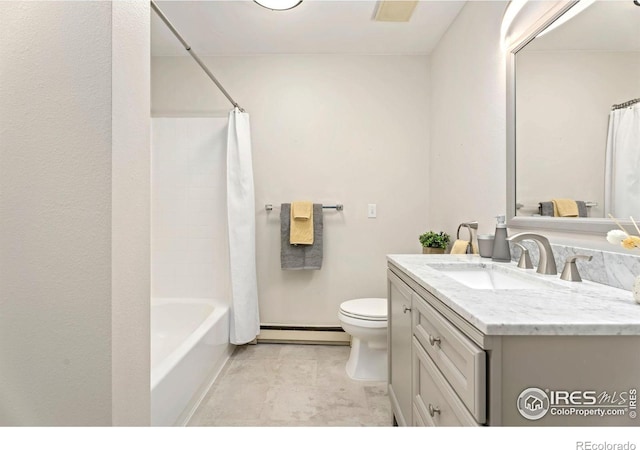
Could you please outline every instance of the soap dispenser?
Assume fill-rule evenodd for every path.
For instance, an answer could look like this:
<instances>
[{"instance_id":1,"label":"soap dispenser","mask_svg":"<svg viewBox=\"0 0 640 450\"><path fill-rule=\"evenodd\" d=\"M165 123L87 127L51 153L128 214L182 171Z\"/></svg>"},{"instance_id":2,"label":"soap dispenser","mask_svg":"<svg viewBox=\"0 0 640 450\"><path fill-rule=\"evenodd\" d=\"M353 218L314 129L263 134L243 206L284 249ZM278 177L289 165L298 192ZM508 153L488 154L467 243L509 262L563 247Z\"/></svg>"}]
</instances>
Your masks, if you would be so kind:
<instances>
[{"instance_id":1,"label":"soap dispenser","mask_svg":"<svg viewBox=\"0 0 640 450\"><path fill-rule=\"evenodd\" d=\"M498 262L510 262L511 260L510 248L507 239L507 235L505 219L505 215L496 216L497 221L493 245L492 260Z\"/></svg>"}]
</instances>

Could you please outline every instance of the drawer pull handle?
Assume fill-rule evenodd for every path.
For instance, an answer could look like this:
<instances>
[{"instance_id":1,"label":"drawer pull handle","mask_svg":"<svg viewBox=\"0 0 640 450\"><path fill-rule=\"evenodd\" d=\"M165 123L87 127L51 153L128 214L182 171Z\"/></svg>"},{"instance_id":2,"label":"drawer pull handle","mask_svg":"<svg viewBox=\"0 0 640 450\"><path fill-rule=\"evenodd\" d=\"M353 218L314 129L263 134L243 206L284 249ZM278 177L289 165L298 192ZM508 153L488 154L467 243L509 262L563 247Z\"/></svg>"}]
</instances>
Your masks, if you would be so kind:
<instances>
[{"instance_id":1,"label":"drawer pull handle","mask_svg":"<svg viewBox=\"0 0 640 450\"><path fill-rule=\"evenodd\" d=\"M429 342L431 346L434 346L436 344L440 345L441 341L441 338L439 337L435 337L431 335L429 335Z\"/></svg>"},{"instance_id":2,"label":"drawer pull handle","mask_svg":"<svg viewBox=\"0 0 640 450\"><path fill-rule=\"evenodd\" d=\"M404 305L403 306L403 312L406 313L409 311L411 311L411 308Z\"/></svg>"},{"instance_id":3,"label":"drawer pull handle","mask_svg":"<svg viewBox=\"0 0 640 450\"><path fill-rule=\"evenodd\" d=\"M435 407L431 404L429 404L428 407L429 415L432 417L436 416L434 415L436 414L440 414L441 410L437 407Z\"/></svg>"}]
</instances>

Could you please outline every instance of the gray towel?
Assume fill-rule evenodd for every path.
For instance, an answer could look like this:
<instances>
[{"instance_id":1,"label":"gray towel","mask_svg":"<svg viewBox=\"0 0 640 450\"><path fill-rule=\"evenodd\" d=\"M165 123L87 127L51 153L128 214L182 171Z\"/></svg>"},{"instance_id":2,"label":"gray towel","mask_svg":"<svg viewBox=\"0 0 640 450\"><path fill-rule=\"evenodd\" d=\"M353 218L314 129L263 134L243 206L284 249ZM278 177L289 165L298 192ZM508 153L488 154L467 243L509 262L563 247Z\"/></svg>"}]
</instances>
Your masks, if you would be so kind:
<instances>
[{"instance_id":1,"label":"gray towel","mask_svg":"<svg viewBox=\"0 0 640 450\"><path fill-rule=\"evenodd\" d=\"M578 216L581 217L587 217L587 207L585 201L576 201L578 209Z\"/></svg>"},{"instance_id":2,"label":"gray towel","mask_svg":"<svg viewBox=\"0 0 640 450\"><path fill-rule=\"evenodd\" d=\"M291 207L290 203L282 203L280 215L281 223L281 268L284 270L321 269L323 257L323 209L321 204L313 204L313 211L314 243L311 245L294 245L290 244L290 223Z\"/></svg>"},{"instance_id":3,"label":"gray towel","mask_svg":"<svg viewBox=\"0 0 640 450\"><path fill-rule=\"evenodd\" d=\"M553 203L550 201L546 202L541 202L539 203L540 207L540 214L543 216L554 216Z\"/></svg>"},{"instance_id":4,"label":"gray towel","mask_svg":"<svg viewBox=\"0 0 640 450\"><path fill-rule=\"evenodd\" d=\"M543 216L554 216L553 203L550 201L546 202L540 202L540 214ZM576 201L578 209L578 217L587 217L587 209L586 205L584 201Z\"/></svg>"}]
</instances>

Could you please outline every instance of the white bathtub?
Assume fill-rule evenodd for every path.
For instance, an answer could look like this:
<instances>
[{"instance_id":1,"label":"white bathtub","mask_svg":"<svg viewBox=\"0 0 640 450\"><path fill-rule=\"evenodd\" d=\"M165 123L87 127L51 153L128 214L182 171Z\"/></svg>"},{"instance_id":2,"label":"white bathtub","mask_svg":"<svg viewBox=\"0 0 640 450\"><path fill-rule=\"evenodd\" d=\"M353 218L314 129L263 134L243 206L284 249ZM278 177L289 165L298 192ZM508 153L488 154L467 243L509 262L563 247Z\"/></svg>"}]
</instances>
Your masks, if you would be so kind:
<instances>
[{"instance_id":1,"label":"white bathtub","mask_svg":"<svg viewBox=\"0 0 640 450\"><path fill-rule=\"evenodd\" d=\"M223 303L214 299L194 298L155 298L151 303L151 426L162 426L185 425L213 382L234 348L229 342L229 308Z\"/></svg>"}]
</instances>

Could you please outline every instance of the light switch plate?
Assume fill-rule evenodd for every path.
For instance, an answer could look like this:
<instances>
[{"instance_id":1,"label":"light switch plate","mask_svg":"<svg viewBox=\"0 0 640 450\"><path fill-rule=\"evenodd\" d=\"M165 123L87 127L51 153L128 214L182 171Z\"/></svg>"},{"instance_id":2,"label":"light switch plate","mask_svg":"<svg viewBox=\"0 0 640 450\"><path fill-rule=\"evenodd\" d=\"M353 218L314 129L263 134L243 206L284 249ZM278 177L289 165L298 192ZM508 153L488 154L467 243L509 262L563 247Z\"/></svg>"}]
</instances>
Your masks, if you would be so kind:
<instances>
[{"instance_id":1,"label":"light switch plate","mask_svg":"<svg viewBox=\"0 0 640 450\"><path fill-rule=\"evenodd\" d=\"M375 204L368 204L368 218L376 218L377 216L377 205Z\"/></svg>"}]
</instances>

